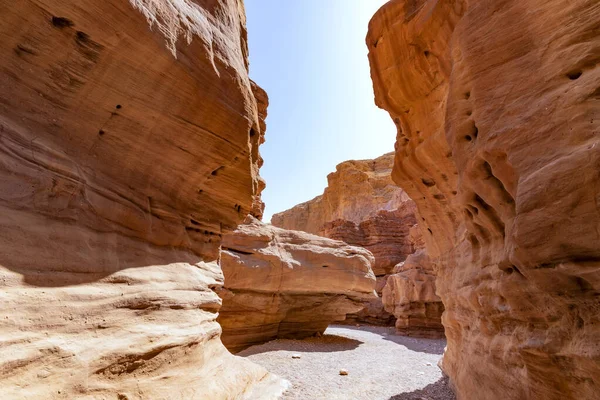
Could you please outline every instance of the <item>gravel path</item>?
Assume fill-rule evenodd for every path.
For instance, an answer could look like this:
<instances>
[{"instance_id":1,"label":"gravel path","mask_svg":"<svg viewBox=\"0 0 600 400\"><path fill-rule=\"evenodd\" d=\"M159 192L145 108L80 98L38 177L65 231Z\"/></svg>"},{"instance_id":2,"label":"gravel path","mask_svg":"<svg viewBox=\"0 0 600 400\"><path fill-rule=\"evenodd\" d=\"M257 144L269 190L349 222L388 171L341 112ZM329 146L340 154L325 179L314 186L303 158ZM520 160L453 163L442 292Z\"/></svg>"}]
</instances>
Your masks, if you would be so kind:
<instances>
[{"instance_id":1,"label":"gravel path","mask_svg":"<svg viewBox=\"0 0 600 400\"><path fill-rule=\"evenodd\" d=\"M446 340L419 339L395 335L394 328L366 326L359 327L331 325L322 337L302 340L288 340L280 339L246 349L237 354L263 366L273 373L291 382L291 387L283 398L301 400L453 400L456 399L442 376L437 364L443 352ZM340 376L340 368L349 371L347 376ZM299 355L300 359L291 357Z\"/></svg>"}]
</instances>

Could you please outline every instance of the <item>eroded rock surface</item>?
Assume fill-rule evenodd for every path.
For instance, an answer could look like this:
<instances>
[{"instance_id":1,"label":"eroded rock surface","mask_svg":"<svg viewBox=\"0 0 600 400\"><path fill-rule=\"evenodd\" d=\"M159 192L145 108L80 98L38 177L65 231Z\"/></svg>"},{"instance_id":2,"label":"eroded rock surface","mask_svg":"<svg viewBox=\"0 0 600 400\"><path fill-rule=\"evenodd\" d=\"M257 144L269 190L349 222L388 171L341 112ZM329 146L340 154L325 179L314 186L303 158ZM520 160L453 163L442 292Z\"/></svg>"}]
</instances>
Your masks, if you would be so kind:
<instances>
[{"instance_id":1,"label":"eroded rock surface","mask_svg":"<svg viewBox=\"0 0 600 400\"><path fill-rule=\"evenodd\" d=\"M328 176L328 185L323 194L310 201L298 205L289 210L273 215L272 224L281 228L305 231L365 248L372 252L375 258L373 270L377 277L377 290L380 295L390 273L396 264L405 260L408 255L415 251L409 237L410 228L416 224L415 203L390 179L395 153L389 153L373 160L354 160L343 162L336 167L336 171ZM385 310L380 299L374 299L367 304L364 310L353 316L349 317L348 321L373 323L387 325L394 324L394 316Z\"/></svg>"},{"instance_id":2,"label":"eroded rock surface","mask_svg":"<svg viewBox=\"0 0 600 400\"><path fill-rule=\"evenodd\" d=\"M441 318L444 308L441 299L436 295L435 276L435 271L427 253L423 239L418 225L414 225L410 229L409 237L412 245L416 250L403 261L395 266L392 274L386 276L385 283L381 290L382 304L386 311L394 315L396 319L395 324L398 333L408 336L431 338L444 338L444 328L441 322Z\"/></svg>"},{"instance_id":3,"label":"eroded rock surface","mask_svg":"<svg viewBox=\"0 0 600 400\"><path fill-rule=\"evenodd\" d=\"M344 320L347 314L356 312L364 308L364 301L375 299L375 276L372 271L373 256L367 250L341 242L298 231L285 230L263 223L249 216L245 224L239 226L235 232L224 236L221 257L221 264L225 277L225 287L218 292L224 301L218 320L223 328L223 342L231 351L238 351L250 346L278 338L303 338L323 333L330 323Z\"/></svg>"},{"instance_id":4,"label":"eroded rock surface","mask_svg":"<svg viewBox=\"0 0 600 400\"><path fill-rule=\"evenodd\" d=\"M26 0L0 3L0 294L0 383L3 399L117 398L122 399L195 398L199 399L272 398L281 392L280 381L260 367L230 354L222 344L216 317L221 301L213 290L223 284L223 275L216 263L222 234L235 228L251 210L260 189L258 145L264 130L261 116L267 103L263 92L248 79L245 20L242 4L233 0L196 2L165 0Z\"/></svg>"},{"instance_id":5,"label":"eroded rock surface","mask_svg":"<svg viewBox=\"0 0 600 400\"><path fill-rule=\"evenodd\" d=\"M393 179L415 200L422 219L419 223L437 276L437 290L447 308L443 318L448 344L442 367L451 378L459 399L568 399L595 398L600 391L600 318L600 226L598 189L600 185L600 142L598 123L600 119L600 37L598 33L600 6L596 0L577 0L566 3L556 0L501 1L431 0L391 0L378 11L370 23L367 42L377 105L388 111L398 127Z\"/></svg>"}]
</instances>

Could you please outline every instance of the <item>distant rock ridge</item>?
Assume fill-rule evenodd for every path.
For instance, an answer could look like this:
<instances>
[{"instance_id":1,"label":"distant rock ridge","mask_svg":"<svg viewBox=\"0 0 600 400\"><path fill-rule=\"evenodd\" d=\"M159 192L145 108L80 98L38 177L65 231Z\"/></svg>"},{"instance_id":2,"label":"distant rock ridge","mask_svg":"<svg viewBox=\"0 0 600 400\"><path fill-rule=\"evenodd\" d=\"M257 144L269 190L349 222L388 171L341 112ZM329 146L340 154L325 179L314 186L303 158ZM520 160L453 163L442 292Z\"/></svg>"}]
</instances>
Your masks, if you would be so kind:
<instances>
[{"instance_id":1,"label":"distant rock ridge","mask_svg":"<svg viewBox=\"0 0 600 400\"><path fill-rule=\"evenodd\" d=\"M336 167L336 172L329 174L327 187L322 195L273 216L272 221L273 225L288 229L300 230L363 247L373 253L375 260L373 270L377 278L377 292L381 295L389 276L397 264L402 262L418 248L414 246L419 240L411 236L411 229L417 222L415 203L390 179L395 153L389 153L372 160L354 160L343 162ZM393 325L396 321L394 314L402 309L408 312L409 308L393 307L391 303L394 296L388 296L390 303L388 307L392 312L386 310L380 298L369 301L363 311L349 316L346 322L362 322L386 325ZM418 336L418 324L411 327L410 332ZM412 297L413 307L421 300ZM436 323L429 321L430 325L440 325L438 314ZM412 236L419 235L419 230L412 230ZM400 316L408 320L410 314ZM433 336L429 330L423 335ZM433 292L436 286L431 282ZM408 335L408 330L401 331ZM438 305L442 311L444 306Z\"/></svg>"},{"instance_id":2,"label":"distant rock ridge","mask_svg":"<svg viewBox=\"0 0 600 400\"><path fill-rule=\"evenodd\" d=\"M436 290L446 307L442 318L448 342L442 365L460 400L573 400L598 398L600 391L600 196L600 36L598 28L600 6L597 0L478 0L391 0L381 7L369 24L367 43L376 104L387 111L398 128L392 177L417 203L420 227L436 277Z\"/></svg>"}]
</instances>

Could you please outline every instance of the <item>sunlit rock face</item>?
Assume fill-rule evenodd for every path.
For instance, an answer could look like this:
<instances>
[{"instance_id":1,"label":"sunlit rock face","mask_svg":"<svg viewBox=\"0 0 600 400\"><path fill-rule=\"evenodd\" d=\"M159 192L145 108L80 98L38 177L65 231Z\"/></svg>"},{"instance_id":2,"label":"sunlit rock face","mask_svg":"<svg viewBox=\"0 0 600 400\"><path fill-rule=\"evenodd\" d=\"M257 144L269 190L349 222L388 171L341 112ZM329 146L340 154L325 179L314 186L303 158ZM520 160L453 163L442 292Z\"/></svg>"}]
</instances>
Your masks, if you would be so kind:
<instances>
[{"instance_id":1,"label":"sunlit rock face","mask_svg":"<svg viewBox=\"0 0 600 400\"><path fill-rule=\"evenodd\" d=\"M410 228L416 224L417 220L415 215L416 207L413 201L390 179L395 153L389 153L373 160L354 160L343 162L336 167L336 171L328 176L328 185L323 195L273 216L272 221L273 225L288 229L299 230L342 241L354 245L363 247L373 253L375 260L373 270L377 277L377 292L380 294L390 273L396 264L403 261L415 250L409 238ZM385 310L380 298L375 299L366 304L365 309L348 319L349 322L365 322L377 324L394 325L395 317Z\"/></svg>"},{"instance_id":2,"label":"sunlit rock face","mask_svg":"<svg viewBox=\"0 0 600 400\"><path fill-rule=\"evenodd\" d=\"M374 261L372 254L363 248L299 231L284 230L261 222L251 216L232 233L224 236L221 257L221 264L225 277L225 287L218 291L224 302L218 320L223 329L223 343L232 351L239 351L249 346L280 338L294 338L299 339L323 333L329 324L335 321L343 321L348 313L354 313L365 307L364 301L376 299L375 286L376 281L371 266Z\"/></svg>"},{"instance_id":3,"label":"sunlit rock face","mask_svg":"<svg viewBox=\"0 0 600 400\"><path fill-rule=\"evenodd\" d=\"M390 113L398 128L393 179L414 199L423 220L419 222L437 277L437 291L446 306L443 321L449 343L442 366L455 386L459 399L594 399L600 392L600 296L600 226L598 189L600 185L600 138L598 134L600 71L599 4L594 0L559 1L555 0L408 1L392 0L382 7L371 21L367 38L376 103Z\"/></svg>"},{"instance_id":4,"label":"sunlit rock face","mask_svg":"<svg viewBox=\"0 0 600 400\"><path fill-rule=\"evenodd\" d=\"M243 5L234 0L192 2L169 0L24 0L0 2L0 279L2 301L0 307L0 381L3 399L70 399L74 398L155 399L172 398L199 399L272 398L281 392L280 381L260 367L231 355L220 342L221 329L216 320L221 301L213 290L223 284L223 275L217 263L222 234L235 228L251 210L261 189L258 148L262 135L267 96L248 79L246 34Z\"/></svg>"}]
</instances>

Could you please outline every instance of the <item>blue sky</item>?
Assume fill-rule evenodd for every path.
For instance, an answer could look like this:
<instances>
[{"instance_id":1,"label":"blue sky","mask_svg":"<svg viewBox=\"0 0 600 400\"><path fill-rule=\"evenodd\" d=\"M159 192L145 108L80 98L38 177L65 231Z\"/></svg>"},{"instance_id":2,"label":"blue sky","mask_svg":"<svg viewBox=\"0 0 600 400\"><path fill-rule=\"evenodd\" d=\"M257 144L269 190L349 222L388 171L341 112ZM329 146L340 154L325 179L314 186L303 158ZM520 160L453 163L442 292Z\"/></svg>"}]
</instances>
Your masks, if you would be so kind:
<instances>
[{"instance_id":1,"label":"blue sky","mask_svg":"<svg viewBox=\"0 0 600 400\"><path fill-rule=\"evenodd\" d=\"M246 5L251 78L267 91L270 101L267 122L266 142L260 150L265 162L260 174L268 183L263 195L266 206L264 222L268 222L272 215L321 194L327 183L326 176L335 170L336 165L345 160L374 158L393 150L395 128L387 113L375 106L365 43L368 21L385 0L245 0Z\"/></svg>"}]
</instances>

